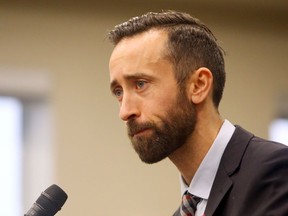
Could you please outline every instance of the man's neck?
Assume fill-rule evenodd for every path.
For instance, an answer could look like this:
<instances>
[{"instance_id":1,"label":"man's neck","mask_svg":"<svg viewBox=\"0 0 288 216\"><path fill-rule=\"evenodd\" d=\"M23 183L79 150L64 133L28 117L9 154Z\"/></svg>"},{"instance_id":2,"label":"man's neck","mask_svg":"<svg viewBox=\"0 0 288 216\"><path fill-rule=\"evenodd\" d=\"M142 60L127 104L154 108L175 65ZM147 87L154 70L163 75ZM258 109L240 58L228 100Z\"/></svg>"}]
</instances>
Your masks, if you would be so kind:
<instances>
[{"instance_id":1,"label":"man's neck","mask_svg":"<svg viewBox=\"0 0 288 216\"><path fill-rule=\"evenodd\" d=\"M224 121L218 114L217 117L213 119L207 118L205 120L197 121L203 124L196 124L195 130L185 144L169 156L169 158L174 164L178 169L188 186L205 156L209 150L215 139ZM210 119L211 121L206 120Z\"/></svg>"}]
</instances>

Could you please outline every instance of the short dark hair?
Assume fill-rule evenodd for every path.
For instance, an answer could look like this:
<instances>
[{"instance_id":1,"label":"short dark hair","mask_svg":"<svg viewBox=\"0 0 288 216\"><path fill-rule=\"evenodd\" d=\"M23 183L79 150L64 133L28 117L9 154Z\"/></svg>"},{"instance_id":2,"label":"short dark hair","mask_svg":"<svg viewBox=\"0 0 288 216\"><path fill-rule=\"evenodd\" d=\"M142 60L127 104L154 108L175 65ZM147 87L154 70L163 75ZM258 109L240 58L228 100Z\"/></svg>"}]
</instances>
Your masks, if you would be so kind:
<instances>
[{"instance_id":1,"label":"short dark hair","mask_svg":"<svg viewBox=\"0 0 288 216\"><path fill-rule=\"evenodd\" d=\"M117 26L109 33L108 38L115 46L124 38L130 37L152 29L164 30L168 33L167 55L169 59L173 64L175 68L175 76L177 81L180 86L184 84L191 74L190 72L196 70L201 67L207 67L213 73L213 102L216 107L218 107L221 100L225 83L225 78L224 53L222 48L218 44L216 38L209 28L197 19L186 13L173 11L165 11L158 13L150 12L141 16L135 17Z\"/></svg>"}]
</instances>

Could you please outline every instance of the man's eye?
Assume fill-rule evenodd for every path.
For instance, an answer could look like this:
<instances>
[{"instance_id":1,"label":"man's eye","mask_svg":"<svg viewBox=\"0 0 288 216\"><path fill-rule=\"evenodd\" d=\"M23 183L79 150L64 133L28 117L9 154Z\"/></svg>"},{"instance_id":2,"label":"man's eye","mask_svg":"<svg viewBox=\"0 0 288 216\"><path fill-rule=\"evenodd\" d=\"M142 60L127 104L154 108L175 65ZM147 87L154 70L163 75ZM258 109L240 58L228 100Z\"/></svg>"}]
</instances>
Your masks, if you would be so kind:
<instances>
[{"instance_id":1,"label":"man's eye","mask_svg":"<svg viewBox=\"0 0 288 216\"><path fill-rule=\"evenodd\" d=\"M120 89L115 89L113 92L116 98L118 98L122 97L123 93L124 92Z\"/></svg>"},{"instance_id":2,"label":"man's eye","mask_svg":"<svg viewBox=\"0 0 288 216\"><path fill-rule=\"evenodd\" d=\"M140 81L136 81L136 87L137 89L141 89L145 86L146 82L142 80L138 80Z\"/></svg>"}]
</instances>

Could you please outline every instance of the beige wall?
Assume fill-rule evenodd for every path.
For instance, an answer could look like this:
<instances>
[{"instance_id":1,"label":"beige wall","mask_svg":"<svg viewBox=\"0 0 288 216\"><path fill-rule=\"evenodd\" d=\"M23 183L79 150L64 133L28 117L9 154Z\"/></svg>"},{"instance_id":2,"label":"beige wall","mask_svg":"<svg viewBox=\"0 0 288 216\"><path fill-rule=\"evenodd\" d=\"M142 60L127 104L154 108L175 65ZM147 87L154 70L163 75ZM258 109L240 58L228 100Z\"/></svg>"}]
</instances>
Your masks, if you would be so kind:
<instances>
[{"instance_id":1,"label":"beige wall","mask_svg":"<svg viewBox=\"0 0 288 216\"><path fill-rule=\"evenodd\" d=\"M288 92L288 37L287 18L282 10L271 11L266 8L254 10L231 5L211 5L207 0L205 5L191 4L187 1L177 5L170 3L149 6L153 1L140 4L124 3L120 5L118 1L110 3L110 8L98 4L88 3L74 6L64 2L53 3L49 6L31 1L30 5L10 4L2 5L0 11L0 66L2 70L14 68L25 71L48 71L52 80L52 87L49 95L54 112L56 182L69 194L69 200L59 215L133 216L169 216L178 206L180 199L177 169L167 160L151 166L142 164L128 142L123 124L118 119L118 108L109 91L108 62L112 47L105 39L106 33L115 25L130 17L149 10L170 9L180 9L185 10L198 17L208 24L218 37L227 53L226 61L227 69L227 84L221 109L223 116L261 136L266 137L269 124L277 114L278 104L278 96Z\"/></svg>"}]
</instances>

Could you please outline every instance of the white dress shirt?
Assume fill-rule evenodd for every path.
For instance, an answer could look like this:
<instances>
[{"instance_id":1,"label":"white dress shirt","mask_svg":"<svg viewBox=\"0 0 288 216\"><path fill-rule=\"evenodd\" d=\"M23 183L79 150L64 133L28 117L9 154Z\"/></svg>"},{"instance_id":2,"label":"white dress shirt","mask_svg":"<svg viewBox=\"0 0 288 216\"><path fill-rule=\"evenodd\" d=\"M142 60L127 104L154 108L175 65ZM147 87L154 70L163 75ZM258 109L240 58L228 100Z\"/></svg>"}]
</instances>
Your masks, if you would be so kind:
<instances>
[{"instance_id":1,"label":"white dress shirt","mask_svg":"<svg viewBox=\"0 0 288 216\"><path fill-rule=\"evenodd\" d=\"M235 130L235 126L231 124L228 120L225 120L217 136L205 157L201 163L194 176L189 186L188 186L180 175L181 196L188 190L188 192L198 197L203 199L198 203L196 212L194 216L203 216L207 203L208 198L218 169L223 153Z\"/></svg>"}]
</instances>

